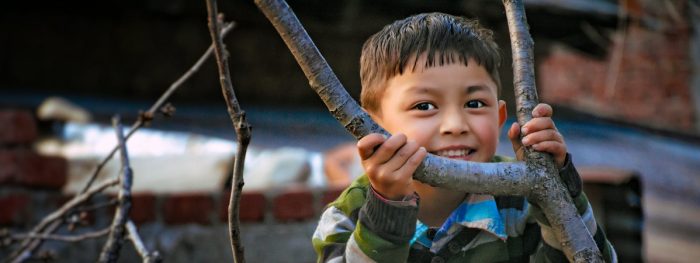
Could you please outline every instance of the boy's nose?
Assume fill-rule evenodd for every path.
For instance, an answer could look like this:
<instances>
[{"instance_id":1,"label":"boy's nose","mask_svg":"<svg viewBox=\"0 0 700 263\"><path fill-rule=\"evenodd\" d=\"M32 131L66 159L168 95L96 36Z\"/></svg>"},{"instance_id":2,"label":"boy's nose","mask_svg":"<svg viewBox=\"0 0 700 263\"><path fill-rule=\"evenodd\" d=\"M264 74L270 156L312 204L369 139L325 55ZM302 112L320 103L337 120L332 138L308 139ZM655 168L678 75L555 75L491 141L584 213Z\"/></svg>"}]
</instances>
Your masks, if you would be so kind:
<instances>
[{"instance_id":1,"label":"boy's nose","mask_svg":"<svg viewBox=\"0 0 700 263\"><path fill-rule=\"evenodd\" d=\"M470 130L465 116L459 112L450 111L445 113L442 119L441 128L441 133L451 135L459 135L468 133Z\"/></svg>"}]
</instances>

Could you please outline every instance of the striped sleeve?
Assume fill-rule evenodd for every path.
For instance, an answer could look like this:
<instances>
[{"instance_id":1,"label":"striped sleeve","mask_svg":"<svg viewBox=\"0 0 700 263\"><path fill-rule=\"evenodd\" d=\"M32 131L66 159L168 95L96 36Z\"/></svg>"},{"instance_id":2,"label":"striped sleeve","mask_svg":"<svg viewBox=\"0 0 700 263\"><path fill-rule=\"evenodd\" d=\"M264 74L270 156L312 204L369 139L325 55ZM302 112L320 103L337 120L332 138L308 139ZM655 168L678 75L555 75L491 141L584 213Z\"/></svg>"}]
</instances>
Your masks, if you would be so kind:
<instances>
[{"instance_id":1,"label":"striped sleeve","mask_svg":"<svg viewBox=\"0 0 700 263\"><path fill-rule=\"evenodd\" d=\"M367 179L363 176L341 194L339 198L328 206L322 215L313 237L312 242L317 255L317 262L405 262L408 256L410 239L414 233L417 215L417 204L413 202L401 202L395 203L384 200L369 187Z\"/></svg>"}]
</instances>

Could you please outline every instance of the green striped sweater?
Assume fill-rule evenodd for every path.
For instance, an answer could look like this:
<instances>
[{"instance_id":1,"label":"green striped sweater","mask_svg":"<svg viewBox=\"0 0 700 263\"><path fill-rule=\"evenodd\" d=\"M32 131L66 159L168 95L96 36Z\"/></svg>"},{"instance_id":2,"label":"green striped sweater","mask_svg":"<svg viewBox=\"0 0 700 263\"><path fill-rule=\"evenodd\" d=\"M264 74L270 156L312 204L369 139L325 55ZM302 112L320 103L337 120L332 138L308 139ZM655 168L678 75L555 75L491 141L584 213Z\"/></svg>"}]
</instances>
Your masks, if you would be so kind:
<instances>
[{"instance_id":1,"label":"green striped sweater","mask_svg":"<svg viewBox=\"0 0 700 263\"><path fill-rule=\"evenodd\" d=\"M524 197L506 196L493 197L489 195L467 194L465 200L452 213L440 228L430 228L417 219L418 200L398 202L385 200L373 191L366 176L361 176L334 201L327 206L320 219L312 240L319 262L542 262L567 262L566 258L560 250L560 246L539 208L530 205ZM559 173L574 197L574 202L582 218L591 232L606 262L616 262L615 251L595 221L592 210L585 195L580 192L580 179L568 156L566 163ZM492 161L499 162L512 160L496 156Z\"/></svg>"}]
</instances>

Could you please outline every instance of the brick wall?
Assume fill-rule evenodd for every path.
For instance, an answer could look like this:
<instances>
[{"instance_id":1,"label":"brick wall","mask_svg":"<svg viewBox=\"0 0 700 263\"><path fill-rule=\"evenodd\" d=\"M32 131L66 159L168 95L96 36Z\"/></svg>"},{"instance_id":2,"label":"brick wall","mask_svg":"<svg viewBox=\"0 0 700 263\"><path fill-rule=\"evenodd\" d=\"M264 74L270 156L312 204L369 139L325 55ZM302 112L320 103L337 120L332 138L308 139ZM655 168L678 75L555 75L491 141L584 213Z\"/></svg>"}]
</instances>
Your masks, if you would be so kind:
<instances>
[{"instance_id":1,"label":"brick wall","mask_svg":"<svg viewBox=\"0 0 700 263\"><path fill-rule=\"evenodd\" d=\"M540 63L538 70L539 87L543 101L570 107L602 116L650 127L686 133L700 133L696 125L695 107L690 84L692 69L690 53L690 28L686 21L678 21L648 11L644 16L662 24L655 29L642 21L632 20L625 30L614 33L607 58L603 60L597 60L563 48L555 48L549 56ZM683 4L681 0L676 8L683 10Z\"/></svg>"}]
</instances>

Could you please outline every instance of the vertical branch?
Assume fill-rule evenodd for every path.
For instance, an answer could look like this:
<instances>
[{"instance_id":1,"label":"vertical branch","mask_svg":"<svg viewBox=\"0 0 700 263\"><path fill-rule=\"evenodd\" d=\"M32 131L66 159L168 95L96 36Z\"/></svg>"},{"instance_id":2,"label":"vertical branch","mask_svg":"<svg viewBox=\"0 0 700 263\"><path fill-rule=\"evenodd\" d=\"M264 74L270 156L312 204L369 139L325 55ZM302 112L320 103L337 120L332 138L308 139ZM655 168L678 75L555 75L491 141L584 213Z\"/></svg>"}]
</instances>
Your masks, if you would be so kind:
<instances>
[{"instance_id":1,"label":"vertical branch","mask_svg":"<svg viewBox=\"0 0 700 263\"><path fill-rule=\"evenodd\" d=\"M248 145L250 141L252 127L247 123L245 112L241 109L234 92L228 64L228 55L218 29L223 22L223 15L218 15L216 0L206 0L208 16L208 25L213 44L215 48L215 53L222 92L226 103L228 112L237 135L238 148L234 163L234 167L228 211L229 234L234 262L241 263L245 262L244 251L240 238L239 219L239 209L241 192L244 184L243 175L244 162Z\"/></svg>"},{"instance_id":2,"label":"vertical branch","mask_svg":"<svg viewBox=\"0 0 700 263\"><path fill-rule=\"evenodd\" d=\"M572 199L559 179L558 172L551 155L535 151L528 147L524 151L529 174L538 179L535 186L541 185L527 197L531 200L540 205L562 246L565 254L570 261L579 262L602 262L602 256L593 239L572 203ZM538 100L535 84L533 47L534 43L529 33L523 4L521 0L503 0L506 11L512 46L513 66L517 117L521 127L532 118L532 111L537 104Z\"/></svg>"},{"instance_id":3,"label":"vertical branch","mask_svg":"<svg viewBox=\"0 0 700 263\"><path fill-rule=\"evenodd\" d=\"M127 220L126 226L128 233L128 237L131 241L138 254L142 257L144 263L157 263L162 261L162 259L157 251L149 252L143 243L134 224L131 220Z\"/></svg>"},{"instance_id":4,"label":"vertical branch","mask_svg":"<svg viewBox=\"0 0 700 263\"><path fill-rule=\"evenodd\" d=\"M130 165L122 126L118 116L113 118L113 124L116 134L120 151L120 157L123 171L120 179L121 185L118 196L118 203L111 227L111 230L108 238L103 248L100 256L98 262L116 262L119 251L124 241L124 236L126 232L125 225L128 219L128 215L131 208L131 189L133 180L132 171Z\"/></svg>"}]
</instances>

